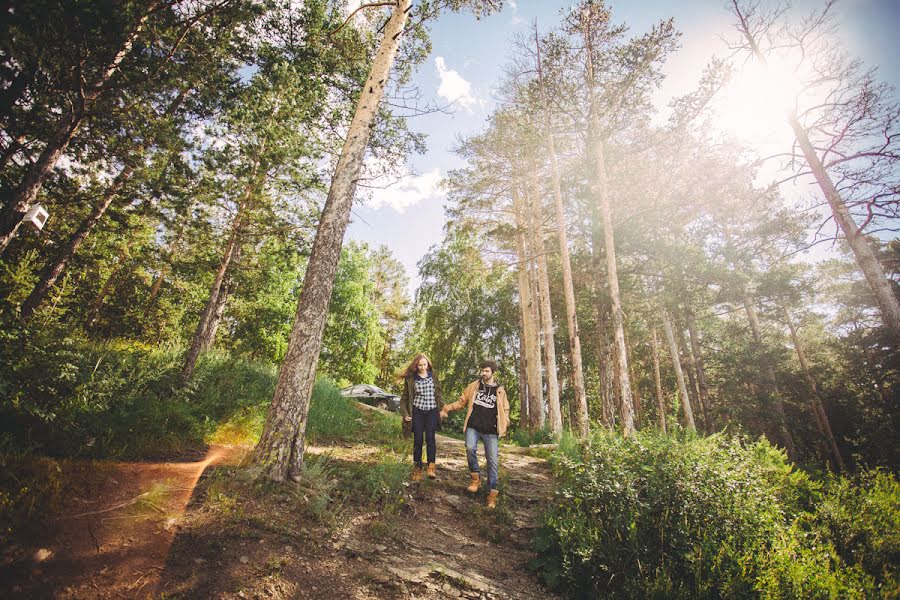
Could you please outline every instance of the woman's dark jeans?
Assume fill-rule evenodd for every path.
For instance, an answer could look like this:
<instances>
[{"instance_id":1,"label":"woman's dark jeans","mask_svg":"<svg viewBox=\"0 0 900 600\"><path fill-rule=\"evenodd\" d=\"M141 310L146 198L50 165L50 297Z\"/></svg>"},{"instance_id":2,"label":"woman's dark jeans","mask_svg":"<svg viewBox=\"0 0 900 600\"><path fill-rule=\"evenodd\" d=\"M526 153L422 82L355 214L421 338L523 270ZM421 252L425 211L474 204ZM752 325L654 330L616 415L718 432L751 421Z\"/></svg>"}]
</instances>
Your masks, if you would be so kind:
<instances>
[{"instance_id":1,"label":"woman's dark jeans","mask_svg":"<svg viewBox=\"0 0 900 600\"><path fill-rule=\"evenodd\" d=\"M427 411L423 411L413 406L412 417L412 428L414 441L413 448L413 459L415 466L422 468L422 454L423 436L426 444L427 462L434 463L436 458L436 442L435 433L437 429L439 421L439 412L437 408Z\"/></svg>"}]
</instances>

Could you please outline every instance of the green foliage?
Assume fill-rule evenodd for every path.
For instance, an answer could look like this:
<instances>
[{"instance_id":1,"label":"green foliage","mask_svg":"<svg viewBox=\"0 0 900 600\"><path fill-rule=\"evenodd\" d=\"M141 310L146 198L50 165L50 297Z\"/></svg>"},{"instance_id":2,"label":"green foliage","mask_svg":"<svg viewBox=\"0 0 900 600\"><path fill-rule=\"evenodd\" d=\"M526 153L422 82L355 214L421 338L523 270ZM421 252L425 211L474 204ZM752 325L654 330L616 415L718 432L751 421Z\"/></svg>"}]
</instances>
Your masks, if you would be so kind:
<instances>
[{"instance_id":1,"label":"green foliage","mask_svg":"<svg viewBox=\"0 0 900 600\"><path fill-rule=\"evenodd\" d=\"M151 454L169 454L202 446L206 438L214 433L218 425L252 407L268 402L274 389L275 371L273 366L237 360L218 354L208 354L200 362L196 376L188 388L172 393L181 364L181 351L149 348L133 342L93 343L68 332L60 326L5 330L1 350L0 389L3 393L0 411L0 434L7 436L14 448L36 450L45 455L79 457L139 457Z\"/></svg>"},{"instance_id":2,"label":"green foliage","mask_svg":"<svg viewBox=\"0 0 900 600\"><path fill-rule=\"evenodd\" d=\"M863 597L875 594L880 585L896 589L898 494L897 482L889 474L877 473L857 483L835 478L820 485L789 465L783 454L764 441L753 442L723 435L669 437L644 433L628 439L602 431L582 445L564 444L554 458L554 467L563 482L535 543L540 556L533 564L548 584L559 587L574 597L669 598L728 598ZM849 512L835 510L845 504Z\"/></svg>"}]
</instances>

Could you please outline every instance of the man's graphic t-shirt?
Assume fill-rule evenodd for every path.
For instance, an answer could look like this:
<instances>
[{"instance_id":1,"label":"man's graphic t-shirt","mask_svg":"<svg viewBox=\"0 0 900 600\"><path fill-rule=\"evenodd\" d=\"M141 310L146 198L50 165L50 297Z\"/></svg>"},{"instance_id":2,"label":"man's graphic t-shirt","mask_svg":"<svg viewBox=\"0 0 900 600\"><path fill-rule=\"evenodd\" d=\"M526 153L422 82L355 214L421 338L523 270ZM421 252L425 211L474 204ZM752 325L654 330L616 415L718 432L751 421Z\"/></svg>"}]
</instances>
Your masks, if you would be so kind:
<instances>
[{"instance_id":1,"label":"man's graphic t-shirt","mask_svg":"<svg viewBox=\"0 0 900 600\"><path fill-rule=\"evenodd\" d=\"M484 381L480 381L478 390L476 391L473 404L473 409L468 422L468 426L483 434L497 434L497 391L500 384L489 385L484 383Z\"/></svg>"}]
</instances>

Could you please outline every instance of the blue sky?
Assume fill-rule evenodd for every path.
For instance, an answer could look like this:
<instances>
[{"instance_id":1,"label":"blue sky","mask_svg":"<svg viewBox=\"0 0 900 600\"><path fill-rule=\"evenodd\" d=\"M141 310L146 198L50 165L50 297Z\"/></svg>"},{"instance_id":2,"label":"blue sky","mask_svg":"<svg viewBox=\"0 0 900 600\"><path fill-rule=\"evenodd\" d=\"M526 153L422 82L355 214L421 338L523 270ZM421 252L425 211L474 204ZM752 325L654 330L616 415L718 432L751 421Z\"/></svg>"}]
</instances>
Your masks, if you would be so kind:
<instances>
[{"instance_id":1,"label":"blue sky","mask_svg":"<svg viewBox=\"0 0 900 600\"><path fill-rule=\"evenodd\" d=\"M513 34L525 31L536 18L542 32L560 23L560 11L575 4L570 0L507 0L503 12L479 21L466 14L447 14L432 26L433 53L419 69L414 81L426 98L445 105L448 97L457 97L453 115L439 113L413 118L411 127L427 135L428 153L411 160L409 177L392 187L376 191L372 200L356 203L346 238L368 242L372 246L387 245L407 269L412 293L418 285L416 264L432 245L440 243L445 222L444 199L437 184L446 171L463 165L450 151L457 138L482 131L487 115L494 109L493 89L510 52ZM614 21L627 23L635 35L642 32L661 19L674 16L676 26L682 33L681 47L666 64L667 77L655 100L661 109L672 98L693 89L708 58L727 54L721 37L733 35L731 16L724 0L610 1ZM839 33L848 50L879 70L880 78L900 89L900 45L895 31L900 22L900 0L845 0L837 5ZM796 0L795 10L806 12L822 3L809 0Z\"/></svg>"}]
</instances>

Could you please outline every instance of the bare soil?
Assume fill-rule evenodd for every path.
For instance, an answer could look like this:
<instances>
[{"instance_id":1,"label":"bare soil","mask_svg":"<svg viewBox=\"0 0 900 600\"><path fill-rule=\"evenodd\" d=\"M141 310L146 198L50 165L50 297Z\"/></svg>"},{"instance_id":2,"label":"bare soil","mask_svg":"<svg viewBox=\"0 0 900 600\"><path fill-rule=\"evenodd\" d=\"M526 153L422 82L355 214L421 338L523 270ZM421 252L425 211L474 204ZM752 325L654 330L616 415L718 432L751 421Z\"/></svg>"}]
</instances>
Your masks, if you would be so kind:
<instances>
[{"instance_id":1,"label":"bare soil","mask_svg":"<svg viewBox=\"0 0 900 600\"><path fill-rule=\"evenodd\" d=\"M525 566L534 556L530 543L542 506L552 494L553 483L545 461L516 451L516 447L501 446L501 493L497 510L486 510L484 489L473 495L465 491L469 479L463 442L439 435L437 479L405 484L399 510L380 506L377 498L357 506L342 505L333 515L331 505L317 507L301 488L260 484L236 466L247 449L214 447L201 462L138 464L85 464L81 484L72 489L69 515L56 519L51 537L1 550L0 598L312 598L321 599L554 598ZM346 443L337 447L309 447L309 454L327 453L331 462L350 465L376 462L381 451L371 445Z\"/></svg>"}]
</instances>

